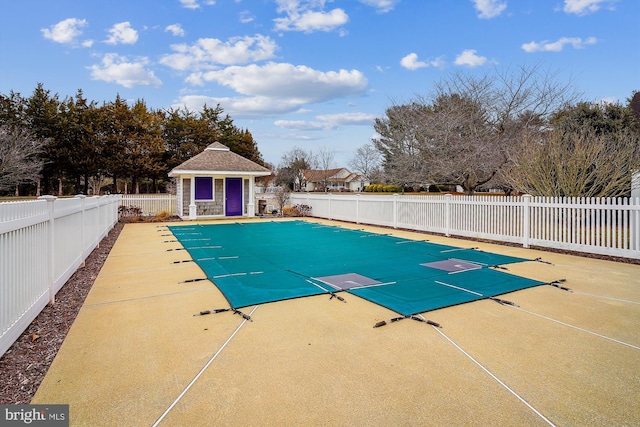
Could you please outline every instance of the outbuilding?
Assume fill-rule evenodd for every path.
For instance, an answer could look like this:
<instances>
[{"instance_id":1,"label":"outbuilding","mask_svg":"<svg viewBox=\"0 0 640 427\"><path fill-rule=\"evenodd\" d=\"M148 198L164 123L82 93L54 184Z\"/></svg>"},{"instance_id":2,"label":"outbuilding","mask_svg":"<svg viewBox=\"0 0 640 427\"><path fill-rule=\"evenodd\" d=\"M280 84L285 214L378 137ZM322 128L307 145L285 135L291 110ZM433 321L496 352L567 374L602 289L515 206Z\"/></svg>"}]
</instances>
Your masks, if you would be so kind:
<instances>
[{"instance_id":1,"label":"outbuilding","mask_svg":"<svg viewBox=\"0 0 640 427\"><path fill-rule=\"evenodd\" d=\"M255 217L255 178L272 174L270 170L233 152L226 146L218 142L213 142L205 150L179 165L170 171L169 176L176 179L177 188L176 197L178 215L183 219L195 219L242 216Z\"/></svg>"}]
</instances>

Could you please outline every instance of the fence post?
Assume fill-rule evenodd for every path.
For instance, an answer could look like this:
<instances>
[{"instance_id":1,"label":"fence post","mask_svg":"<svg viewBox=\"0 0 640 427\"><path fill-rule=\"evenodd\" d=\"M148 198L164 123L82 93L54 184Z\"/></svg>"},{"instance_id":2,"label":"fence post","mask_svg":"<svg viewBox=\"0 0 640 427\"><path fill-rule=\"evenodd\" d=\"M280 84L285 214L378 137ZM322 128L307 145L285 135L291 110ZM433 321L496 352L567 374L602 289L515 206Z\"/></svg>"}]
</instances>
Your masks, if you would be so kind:
<instances>
[{"instance_id":1,"label":"fence post","mask_svg":"<svg viewBox=\"0 0 640 427\"><path fill-rule=\"evenodd\" d=\"M394 229L397 228L397 204L398 206L397 202L399 195L396 193L394 193L393 196L393 227Z\"/></svg>"},{"instance_id":2,"label":"fence post","mask_svg":"<svg viewBox=\"0 0 640 427\"><path fill-rule=\"evenodd\" d=\"M86 239L85 232L86 226L85 207L85 203L86 195L79 194L74 197L81 200L81 221L80 225L81 229L81 254L82 260L81 267L85 267L85 245Z\"/></svg>"},{"instance_id":3,"label":"fence post","mask_svg":"<svg viewBox=\"0 0 640 427\"><path fill-rule=\"evenodd\" d=\"M359 209L360 193L356 194L356 224L359 224Z\"/></svg>"},{"instance_id":4,"label":"fence post","mask_svg":"<svg viewBox=\"0 0 640 427\"><path fill-rule=\"evenodd\" d=\"M48 223L47 263L49 298L49 304L53 305L55 302L55 293L54 284L55 276L54 239L54 223L55 219L54 212L54 203L57 197L50 195L44 195L46 196L41 196L37 199L46 200L48 203L47 208L49 216Z\"/></svg>"},{"instance_id":5,"label":"fence post","mask_svg":"<svg viewBox=\"0 0 640 427\"><path fill-rule=\"evenodd\" d=\"M532 196L527 194L522 196L523 204L523 222L522 220L523 228L522 232L523 244L523 248L530 248L529 242L530 236L530 221L531 215L530 208L530 204Z\"/></svg>"},{"instance_id":6,"label":"fence post","mask_svg":"<svg viewBox=\"0 0 640 427\"><path fill-rule=\"evenodd\" d=\"M629 249L634 250L640 250L640 197L634 197L632 196L629 202L630 206L629 215L630 216L629 227L630 242ZM638 178L640 181L640 175L636 175ZM636 192L640 193L640 189L635 191L638 191Z\"/></svg>"},{"instance_id":7,"label":"fence post","mask_svg":"<svg viewBox=\"0 0 640 427\"><path fill-rule=\"evenodd\" d=\"M332 197L331 193L328 193L328 219L332 220L332 214L331 210L332 206Z\"/></svg>"},{"instance_id":8,"label":"fence post","mask_svg":"<svg viewBox=\"0 0 640 427\"><path fill-rule=\"evenodd\" d=\"M445 236L450 237L451 217L451 204L453 196L450 194L445 194Z\"/></svg>"}]
</instances>

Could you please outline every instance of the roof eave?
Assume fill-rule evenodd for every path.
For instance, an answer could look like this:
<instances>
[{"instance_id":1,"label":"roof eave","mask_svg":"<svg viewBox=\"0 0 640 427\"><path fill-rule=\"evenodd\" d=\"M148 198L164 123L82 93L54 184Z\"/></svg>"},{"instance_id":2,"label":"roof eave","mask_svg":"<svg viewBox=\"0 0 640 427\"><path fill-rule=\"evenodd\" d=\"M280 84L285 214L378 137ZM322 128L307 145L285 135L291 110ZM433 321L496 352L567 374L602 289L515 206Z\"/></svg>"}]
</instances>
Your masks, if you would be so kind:
<instances>
[{"instance_id":1,"label":"roof eave","mask_svg":"<svg viewBox=\"0 0 640 427\"><path fill-rule=\"evenodd\" d=\"M260 176L267 176L271 175L271 171L218 171L196 170L187 170L175 169L170 171L168 175L170 177L175 177L183 175L193 175L208 176L215 175L217 176L222 175L227 176L238 175L259 177Z\"/></svg>"}]
</instances>

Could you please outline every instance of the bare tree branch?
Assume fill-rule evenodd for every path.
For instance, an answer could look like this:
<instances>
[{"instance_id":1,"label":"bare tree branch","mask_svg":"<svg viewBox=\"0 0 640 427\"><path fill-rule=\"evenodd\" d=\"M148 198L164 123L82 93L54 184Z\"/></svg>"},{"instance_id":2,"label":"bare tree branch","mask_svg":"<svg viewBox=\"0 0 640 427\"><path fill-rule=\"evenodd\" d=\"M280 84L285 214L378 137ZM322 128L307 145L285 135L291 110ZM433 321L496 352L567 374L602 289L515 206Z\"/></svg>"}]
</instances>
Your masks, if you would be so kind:
<instances>
[{"instance_id":1,"label":"bare tree branch","mask_svg":"<svg viewBox=\"0 0 640 427\"><path fill-rule=\"evenodd\" d=\"M42 169L43 163L39 156L42 153L43 143L24 130L18 129L13 129L5 125L0 126L0 190L9 190L22 183L33 182L37 182L39 174Z\"/></svg>"}]
</instances>

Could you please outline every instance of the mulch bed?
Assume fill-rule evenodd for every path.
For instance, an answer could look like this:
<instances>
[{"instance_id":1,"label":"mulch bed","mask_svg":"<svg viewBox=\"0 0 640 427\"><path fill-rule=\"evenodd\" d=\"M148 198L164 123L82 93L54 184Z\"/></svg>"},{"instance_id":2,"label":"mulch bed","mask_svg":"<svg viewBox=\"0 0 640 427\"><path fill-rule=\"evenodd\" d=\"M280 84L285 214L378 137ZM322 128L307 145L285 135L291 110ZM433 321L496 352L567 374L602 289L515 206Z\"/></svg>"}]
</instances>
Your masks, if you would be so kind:
<instances>
[{"instance_id":1,"label":"mulch bed","mask_svg":"<svg viewBox=\"0 0 640 427\"><path fill-rule=\"evenodd\" d=\"M28 404L34 396L63 342L95 280L118 237L124 225L119 221L85 261L85 266L78 269L56 295L56 304L46 306L43 310L0 359L0 404Z\"/></svg>"}]
</instances>

